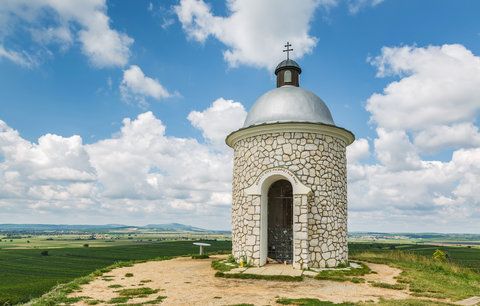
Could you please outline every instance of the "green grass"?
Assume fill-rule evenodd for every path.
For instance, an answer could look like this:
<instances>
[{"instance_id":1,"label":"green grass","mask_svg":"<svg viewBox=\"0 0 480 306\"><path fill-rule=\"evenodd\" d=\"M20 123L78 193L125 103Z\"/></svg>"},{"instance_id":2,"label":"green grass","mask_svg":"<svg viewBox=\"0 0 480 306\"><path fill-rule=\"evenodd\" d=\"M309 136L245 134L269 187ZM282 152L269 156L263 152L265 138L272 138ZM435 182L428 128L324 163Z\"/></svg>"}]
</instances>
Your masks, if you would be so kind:
<instances>
[{"instance_id":1,"label":"green grass","mask_svg":"<svg viewBox=\"0 0 480 306\"><path fill-rule=\"evenodd\" d=\"M303 298L295 299L285 298L281 298L276 301L278 304L287 305L311 306L329 306L333 305L344 306L353 306L356 304L352 303L335 303L327 301L322 301L317 299L311 298Z\"/></svg>"},{"instance_id":2,"label":"green grass","mask_svg":"<svg viewBox=\"0 0 480 306\"><path fill-rule=\"evenodd\" d=\"M153 281L149 279L144 279L139 282L143 284L144 283L148 283Z\"/></svg>"},{"instance_id":3,"label":"green grass","mask_svg":"<svg viewBox=\"0 0 480 306\"><path fill-rule=\"evenodd\" d=\"M115 304L124 303L129 302L127 301L131 298L130 297L124 296L119 296L121 297L116 297L112 298L107 302L110 304Z\"/></svg>"},{"instance_id":4,"label":"green grass","mask_svg":"<svg viewBox=\"0 0 480 306\"><path fill-rule=\"evenodd\" d=\"M311 306L357 306L397 306L446 306L454 304L433 301L429 300L428 301L424 300L409 299L399 300L381 300L377 303L371 302L366 302L352 303L348 302L340 303L335 303L327 301L322 301L317 299L311 298L302 298L294 299L286 298L282 298L275 301L279 304L286 305Z\"/></svg>"},{"instance_id":5,"label":"green grass","mask_svg":"<svg viewBox=\"0 0 480 306\"><path fill-rule=\"evenodd\" d=\"M359 306L368 306L372 305L377 306L454 306L454 304L435 301L429 300L411 299L395 300L385 300L381 299L378 303L371 303L367 302L363 303L358 303Z\"/></svg>"},{"instance_id":6,"label":"green grass","mask_svg":"<svg viewBox=\"0 0 480 306\"><path fill-rule=\"evenodd\" d=\"M252 279L267 280L276 281L295 282L299 282L303 280L303 276L299 276L277 275L262 275L243 273L226 274L226 273L218 271L215 274L216 277L230 278L241 279Z\"/></svg>"},{"instance_id":7,"label":"green grass","mask_svg":"<svg viewBox=\"0 0 480 306\"><path fill-rule=\"evenodd\" d=\"M409 284L409 288L414 294L418 296L440 298L449 298L455 300L463 299L480 294L480 274L454 263L436 261L428 257L409 252L399 251L391 251L389 252L367 252L356 254L354 259L370 262L387 264L402 269L403 271L398 278L399 283L404 284Z\"/></svg>"},{"instance_id":8,"label":"green grass","mask_svg":"<svg viewBox=\"0 0 480 306\"><path fill-rule=\"evenodd\" d=\"M407 286L405 284L401 283L392 284L381 282L370 282L371 286L376 287L384 288L389 289L398 290L402 290L406 289Z\"/></svg>"},{"instance_id":9,"label":"green grass","mask_svg":"<svg viewBox=\"0 0 480 306\"><path fill-rule=\"evenodd\" d=\"M321 280L344 281L352 281L354 277L358 276L362 276L366 274L371 273L371 270L365 265L360 263L360 268L344 270L337 269L333 270L324 270L318 273L314 278ZM354 282L360 282L357 277Z\"/></svg>"},{"instance_id":10,"label":"green grass","mask_svg":"<svg viewBox=\"0 0 480 306\"><path fill-rule=\"evenodd\" d=\"M134 260L146 260L164 256L175 256L188 255L196 252L198 247L192 245L192 241L170 241L168 242L153 242L149 244L116 246L99 248L89 247L49 249L49 256L40 256L40 250L34 249L0 249L0 305L7 304L15 304L28 301L43 294L59 284L69 282L73 279L87 275L98 269L111 265L116 262ZM211 245L209 252L222 251L229 251L231 247L231 241L208 241Z\"/></svg>"},{"instance_id":11,"label":"green grass","mask_svg":"<svg viewBox=\"0 0 480 306\"><path fill-rule=\"evenodd\" d=\"M201 254L194 254L190 257L193 259L205 259L209 258L209 255L205 254L199 255Z\"/></svg>"},{"instance_id":12,"label":"green grass","mask_svg":"<svg viewBox=\"0 0 480 306\"><path fill-rule=\"evenodd\" d=\"M356 277L353 277L349 280L353 283L364 283L365 281L365 279Z\"/></svg>"},{"instance_id":13,"label":"green grass","mask_svg":"<svg viewBox=\"0 0 480 306\"><path fill-rule=\"evenodd\" d=\"M141 297L145 297L152 294L156 293L160 290L156 289L152 289L147 287L142 287L138 288L135 288L123 289L116 292L121 296L130 297L128 298Z\"/></svg>"},{"instance_id":14,"label":"green grass","mask_svg":"<svg viewBox=\"0 0 480 306\"><path fill-rule=\"evenodd\" d=\"M349 243L349 252L351 256L355 256L355 254L361 253L366 251L371 252L380 252L405 251L411 252L419 255L423 255L431 258L436 249L440 249L449 255L450 261L458 265L480 273L480 248L470 248L463 246L460 247L456 246L439 246L419 244L412 244L404 243L406 244L390 243Z\"/></svg>"},{"instance_id":15,"label":"green grass","mask_svg":"<svg viewBox=\"0 0 480 306\"><path fill-rule=\"evenodd\" d=\"M161 304L166 297L167 296L158 296L157 298L143 302L139 303L135 303L127 302L131 299L129 298L124 297L120 297L117 299L121 299L125 302L118 302L114 304L117 306L133 306L152 305L156 305Z\"/></svg>"},{"instance_id":16,"label":"green grass","mask_svg":"<svg viewBox=\"0 0 480 306\"><path fill-rule=\"evenodd\" d=\"M211 267L214 269L221 272L226 272L238 267L238 264L234 264L232 263L228 264L226 263L230 263L225 260L214 260L213 262L212 260Z\"/></svg>"}]
</instances>

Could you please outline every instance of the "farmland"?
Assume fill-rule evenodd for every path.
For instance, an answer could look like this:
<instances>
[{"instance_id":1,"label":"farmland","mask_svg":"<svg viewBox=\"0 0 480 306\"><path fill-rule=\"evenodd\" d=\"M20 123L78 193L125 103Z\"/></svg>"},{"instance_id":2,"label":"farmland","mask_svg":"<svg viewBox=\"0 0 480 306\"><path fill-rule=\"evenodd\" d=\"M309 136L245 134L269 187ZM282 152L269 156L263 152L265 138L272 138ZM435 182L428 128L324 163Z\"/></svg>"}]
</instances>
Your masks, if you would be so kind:
<instances>
[{"instance_id":1,"label":"farmland","mask_svg":"<svg viewBox=\"0 0 480 306\"><path fill-rule=\"evenodd\" d=\"M198 247L194 247L191 241L166 241L162 242L151 242L140 244L130 244L102 247L72 247L48 249L48 256L41 255L41 249L0 249L0 304L25 302L44 293L57 284L67 282L77 277L85 275L95 270L112 264L119 261L152 259L157 257L186 255L198 252ZM230 250L232 244L228 241L207 241L212 244L208 251L223 251Z\"/></svg>"}]
</instances>

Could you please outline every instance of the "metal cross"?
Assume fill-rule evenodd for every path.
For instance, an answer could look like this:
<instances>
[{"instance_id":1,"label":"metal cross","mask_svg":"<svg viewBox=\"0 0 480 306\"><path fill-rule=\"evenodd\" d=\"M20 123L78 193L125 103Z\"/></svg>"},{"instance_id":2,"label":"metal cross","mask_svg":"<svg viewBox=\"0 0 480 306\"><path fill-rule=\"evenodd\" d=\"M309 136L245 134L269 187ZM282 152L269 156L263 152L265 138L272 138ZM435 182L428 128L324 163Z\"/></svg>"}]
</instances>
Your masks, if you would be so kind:
<instances>
[{"instance_id":1,"label":"metal cross","mask_svg":"<svg viewBox=\"0 0 480 306\"><path fill-rule=\"evenodd\" d=\"M287 48L284 50L283 51L283 52L287 52L287 60L289 60L289 52L294 50L292 49L288 48L292 46L288 41L286 45L283 45Z\"/></svg>"}]
</instances>

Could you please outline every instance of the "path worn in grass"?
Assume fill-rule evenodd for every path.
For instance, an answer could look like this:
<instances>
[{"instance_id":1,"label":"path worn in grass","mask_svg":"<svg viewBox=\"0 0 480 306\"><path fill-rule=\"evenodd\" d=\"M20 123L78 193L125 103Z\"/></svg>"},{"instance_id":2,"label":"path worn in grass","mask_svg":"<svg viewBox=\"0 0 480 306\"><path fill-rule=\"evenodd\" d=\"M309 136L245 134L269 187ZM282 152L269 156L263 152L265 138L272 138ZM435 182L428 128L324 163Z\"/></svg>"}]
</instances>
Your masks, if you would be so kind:
<instances>
[{"instance_id":1,"label":"path worn in grass","mask_svg":"<svg viewBox=\"0 0 480 306\"><path fill-rule=\"evenodd\" d=\"M374 287L366 283L336 282L307 278L303 281L298 283L260 280L247 280L229 279L214 277L215 271L210 267L211 259L197 260L183 257L165 261L140 263L133 266L116 269L106 274L109 278L100 277L89 284L82 286L82 290L71 295L73 297L87 296L98 301L108 301L120 297L120 289L139 288L147 287L156 292L143 297L135 297L127 302L132 303L139 303L154 299L158 296L166 296L161 305L229 305L242 303L258 305L275 305L278 297L299 298L307 297L336 302L350 301L354 302L384 299L404 299L410 297L406 291ZM384 265L375 264L370 267L376 272L375 279L382 282L391 283L394 277L400 274L401 270ZM76 305L87 305L82 300ZM121 287L112 288L113 284L123 286ZM134 274L130 277L124 277L128 273Z\"/></svg>"}]
</instances>

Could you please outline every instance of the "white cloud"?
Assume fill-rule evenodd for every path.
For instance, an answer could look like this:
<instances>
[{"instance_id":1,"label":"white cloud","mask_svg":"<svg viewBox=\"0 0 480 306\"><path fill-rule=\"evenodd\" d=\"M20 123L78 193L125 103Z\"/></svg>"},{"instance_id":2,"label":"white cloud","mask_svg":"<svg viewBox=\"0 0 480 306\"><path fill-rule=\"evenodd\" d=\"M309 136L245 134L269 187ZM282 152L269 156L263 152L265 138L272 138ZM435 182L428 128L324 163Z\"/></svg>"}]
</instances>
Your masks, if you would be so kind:
<instances>
[{"instance_id":1,"label":"white cloud","mask_svg":"<svg viewBox=\"0 0 480 306\"><path fill-rule=\"evenodd\" d=\"M159 100L170 97L171 95L160 83L158 80L145 76L141 68L135 65L131 65L128 69L124 70L123 77L122 81L120 85L120 91L123 99L127 101L132 100L137 101L141 105L146 105L146 98L151 98L157 100Z\"/></svg>"},{"instance_id":2,"label":"white cloud","mask_svg":"<svg viewBox=\"0 0 480 306\"><path fill-rule=\"evenodd\" d=\"M479 231L480 201L480 138L476 122L480 105L480 58L461 45L442 45L444 46L383 48L381 55L371 61L378 69L378 76L392 76L400 78L386 85L382 94L375 93L367 100L367 109L371 114L371 123L376 125L377 137L374 141L375 155L379 163L369 165L357 163L349 164L349 204L351 208L350 220L352 227L373 230L473 232ZM436 152L442 153L451 148L455 149L450 160L425 160L421 154Z\"/></svg>"},{"instance_id":3,"label":"white cloud","mask_svg":"<svg viewBox=\"0 0 480 306\"><path fill-rule=\"evenodd\" d=\"M66 191L72 184L89 182L95 179L95 171L89 164L89 158L79 136L65 137L49 134L40 137L36 145L21 138L18 132L7 126L4 122L0 120L0 154L4 159L0 168L0 194L7 198L19 198L28 197L39 200L67 194Z\"/></svg>"},{"instance_id":4,"label":"white cloud","mask_svg":"<svg viewBox=\"0 0 480 306\"><path fill-rule=\"evenodd\" d=\"M195 127L201 130L203 137L215 145L221 147L225 147L225 136L242 126L246 117L247 113L241 103L231 100L227 100L223 98L220 98L213 102L212 106L203 111L193 111L188 115L188 119L192 124Z\"/></svg>"},{"instance_id":5,"label":"white cloud","mask_svg":"<svg viewBox=\"0 0 480 306\"><path fill-rule=\"evenodd\" d=\"M169 137L165 136L165 126L150 111L139 116L136 120L125 119L120 134L115 138L103 140L88 146L90 161L97 171L99 179L102 184L104 196L116 198L149 199L168 199L179 198L191 203L204 204L208 203L208 192L225 191L229 176L227 168L231 163L225 155L212 152L209 147L199 143L194 139Z\"/></svg>"},{"instance_id":6,"label":"white cloud","mask_svg":"<svg viewBox=\"0 0 480 306\"><path fill-rule=\"evenodd\" d=\"M10 50L5 50L4 46L0 45L0 59L3 58L7 59L13 62L14 63L24 67L31 68L37 65L37 64L36 60L32 58L29 54L22 52L18 52Z\"/></svg>"},{"instance_id":7,"label":"white cloud","mask_svg":"<svg viewBox=\"0 0 480 306\"><path fill-rule=\"evenodd\" d=\"M377 93L372 95L367 102L367 109L371 114L372 121L384 128L393 129L406 129L417 130L427 128L433 125L444 125L471 121L477 115L480 107L480 59L462 45L456 45L431 46L424 48L419 48L408 46L395 48L383 47L381 55L373 59L372 63L378 68L378 76L400 76L401 80L393 82L386 86L382 94Z\"/></svg>"},{"instance_id":8,"label":"white cloud","mask_svg":"<svg viewBox=\"0 0 480 306\"><path fill-rule=\"evenodd\" d=\"M199 42L205 42L207 38L211 36L222 42L227 48L223 53L225 59L232 68L242 64L271 69L284 57L281 50L286 41L292 42L294 48L293 57L297 59L312 51L318 40L309 34L310 27L315 11L318 7L331 7L337 4L337 0L305 0L301 1L277 0L262 1L248 0L233 0L227 2L228 17L215 16L209 5L202 0L181 0L179 5L175 6L175 11L181 24L188 37Z\"/></svg>"},{"instance_id":9,"label":"white cloud","mask_svg":"<svg viewBox=\"0 0 480 306\"><path fill-rule=\"evenodd\" d=\"M455 151L451 161L443 162L438 161L430 162L423 161L420 168L409 170L398 169L394 170L380 165L355 165L354 169L349 169L349 175L354 170L354 180L349 176L349 205L352 211L350 222L358 226L363 222L358 216L369 219L365 214L368 212L381 214L382 219L378 225L369 221L370 226L362 229L377 230L420 231L463 232L474 232L480 230L478 216L480 209L479 191L477 187L480 183L480 168L477 163L480 158L480 148Z\"/></svg>"},{"instance_id":10,"label":"white cloud","mask_svg":"<svg viewBox=\"0 0 480 306\"><path fill-rule=\"evenodd\" d=\"M61 46L61 50L65 51L73 44L74 40L73 36L70 30L67 26L61 25L61 26L42 28L31 28L30 31L33 40L38 43L42 45L46 45L55 43Z\"/></svg>"},{"instance_id":11,"label":"white cloud","mask_svg":"<svg viewBox=\"0 0 480 306\"><path fill-rule=\"evenodd\" d=\"M416 147L417 147L424 152L436 152L444 148L480 147L480 135L479 128L471 122L449 125L439 126L432 126L415 134L414 142Z\"/></svg>"},{"instance_id":12,"label":"white cloud","mask_svg":"<svg viewBox=\"0 0 480 306\"><path fill-rule=\"evenodd\" d=\"M80 41L82 51L95 67L121 67L127 64L130 54L130 46L133 42L132 38L125 34L112 29L110 25L110 19L107 14L106 0L77 1L73 0L40 0L36 1L16 0L5 0L0 8L0 24L2 28L0 32L0 41L4 40L11 35L15 35L20 29L30 33L33 41L43 46L55 43L60 44L63 51L72 45L74 40ZM26 50L8 50L8 53L26 54Z\"/></svg>"},{"instance_id":13,"label":"white cloud","mask_svg":"<svg viewBox=\"0 0 480 306\"><path fill-rule=\"evenodd\" d=\"M361 160L369 157L370 153L369 144L367 139L361 138L360 139L356 139L351 145L347 147L347 159L349 164L353 164L356 163Z\"/></svg>"},{"instance_id":14,"label":"white cloud","mask_svg":"<svg viewBox=\"0 0 480 306\"><path fill-rule=\"evenodd\" d=\"M114 222L132 223L167 222L174 220L214 228L228 228L231 184L232 151L219 149L213 142L225 137L229 130L238 128L230 122L219 120L227 125L207 126L205 118L216 121L226 116L241 125L239 117L244 116L243 105L230 100L218 99L204 111L196 112L198 126L209 139L204 145L195 139L166 136L164 124L149 111L133 119L126 118L120 131L110 138L86 145L79 136L63 137L58 135L48 134L39 138L38 143L32 143L22 138L17 131L0 120L0 205L3 217L14 216L20 221L30 217L34 223L37 214L42 214L42 222L58 222L58 218L62 218L63 222Z\"/></svg>"},{"instance_id":15,"label":"white cloud","mask_svg":"<svg viewBox=\"0 0 480 306\"><path fill-rule=\"evenodd\" d=\"M382 0L348 0L348 7L349 11L352 15L357 13L361 10L368 7L374 7L378 5L384 1Z\"/></svg>"},{"instance_id":16,"label":"white cloud","mask_svg":"<svg viewBox=\"0 0 480 306\"><path fill-rule=\"evenodd\" d=\"M374 139L375 150L376 156L380 163L392 170L409 169L416 169L421 165L419 156L416 147L411 143L407 134L403 130L389 131L382 128L378 128L377 131L378 138Z\"/></svg>"}]
</instances>

